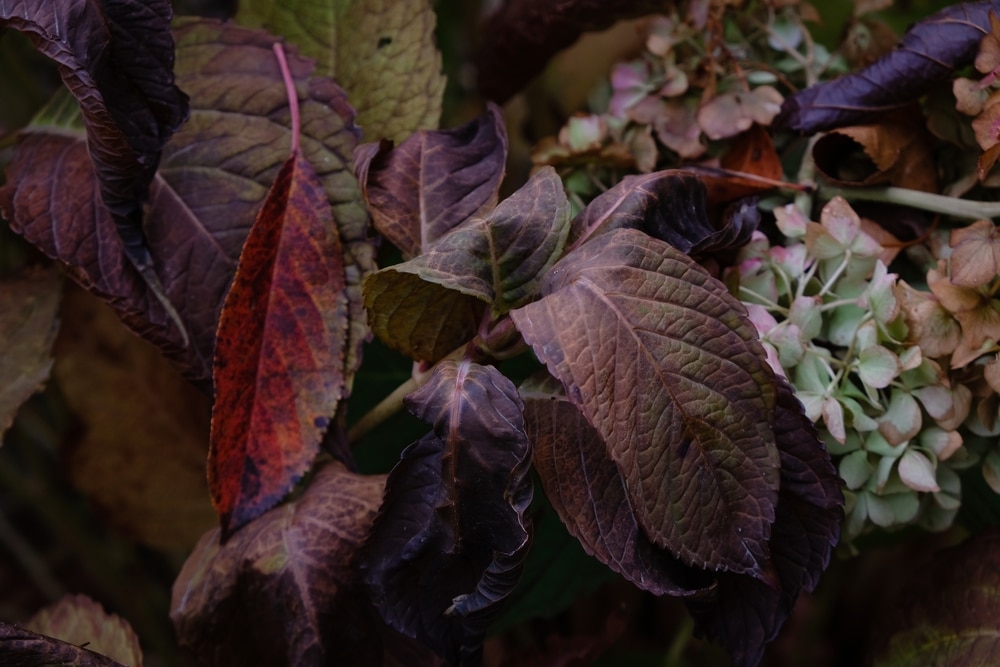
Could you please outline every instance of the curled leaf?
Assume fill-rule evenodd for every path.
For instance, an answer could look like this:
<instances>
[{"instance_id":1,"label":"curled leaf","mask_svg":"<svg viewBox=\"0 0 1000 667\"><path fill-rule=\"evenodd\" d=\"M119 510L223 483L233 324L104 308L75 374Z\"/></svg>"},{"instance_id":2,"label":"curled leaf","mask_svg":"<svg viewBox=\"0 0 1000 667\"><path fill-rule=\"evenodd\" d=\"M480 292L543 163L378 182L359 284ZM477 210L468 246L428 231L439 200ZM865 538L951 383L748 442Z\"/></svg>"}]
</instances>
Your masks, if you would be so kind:
<instances>
[{"instance_id":1,"label":"curled leaf","mask_svg":"<svg viewBox=\"0 0 1000 667\"><path fill-rule=\"evenodd\" d=\"M363 556L363 579L385 623L404 635L418 639L453 664L478 664L484 633L518 579L530 541L530 520L527 510L531 500L530 449L524 430L521 401L513 384L493 368L464 361L440 363L428 384L407 398L407 406L414 414L434 424L434 431L407 448L387 481L385 496Z\"/></svg>"},{"instance_id":2,"label":"curled leaf","mask_svg":"<svg viewBox=\"0 0 1000 667\"><path fill-rule=\"evenodd\" d=\"M984 1L957 4L946 8L912 26L904 35L896 48L865 69L826 83L809 87L786 99L774 125L810 134L857 123L877 113L901 107L918 99L934 84L947 79L959 68L971 63L978 52L980 41L990 31L989 12L997 10L997 2Z\"/></svg>"},{"instance_id":3,"label":"curled leaf","mask_svg":"<svg viewBox=\"0 0 1000 667\"><path fill-rule=\"evenodd\" d=\"M542 299L511 312L512 319L528 344L564 386L569 397L600 435L624 478L640 524L654 543L669 550L684 562L697 567L732 570L763 576L769 559L767 546L777 498L778 460L770 418L774 408L774 379L755 331L743 309L719 282L675 248L635 230L621 229L597 237L560 260L542 281Z\"/></svg>"}]
</instances>

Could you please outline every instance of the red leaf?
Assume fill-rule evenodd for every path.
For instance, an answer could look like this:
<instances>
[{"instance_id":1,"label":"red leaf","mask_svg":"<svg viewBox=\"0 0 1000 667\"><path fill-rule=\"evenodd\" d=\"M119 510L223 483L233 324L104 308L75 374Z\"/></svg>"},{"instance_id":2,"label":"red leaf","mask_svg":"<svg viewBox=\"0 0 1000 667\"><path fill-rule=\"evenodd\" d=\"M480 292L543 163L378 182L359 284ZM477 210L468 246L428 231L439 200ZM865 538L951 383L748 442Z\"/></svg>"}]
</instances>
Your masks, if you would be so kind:
<instances>
[{"instance_id":1,"label":"red leaf","mask_svg":"<svg viewBox=\"0 0 1000 667\"><path fill-rule=\"evenodd\" d=\"M215 357L215 391L209 464L209 482L214 505L221 518L224 533L230 533L276 504L312 464L327 426L343 393L343 368L348 319L345 277L340 239L321 183L309 162L296 150L281 168L243 248L237 272L221 314Z\"/></svg>"}]
</instances>

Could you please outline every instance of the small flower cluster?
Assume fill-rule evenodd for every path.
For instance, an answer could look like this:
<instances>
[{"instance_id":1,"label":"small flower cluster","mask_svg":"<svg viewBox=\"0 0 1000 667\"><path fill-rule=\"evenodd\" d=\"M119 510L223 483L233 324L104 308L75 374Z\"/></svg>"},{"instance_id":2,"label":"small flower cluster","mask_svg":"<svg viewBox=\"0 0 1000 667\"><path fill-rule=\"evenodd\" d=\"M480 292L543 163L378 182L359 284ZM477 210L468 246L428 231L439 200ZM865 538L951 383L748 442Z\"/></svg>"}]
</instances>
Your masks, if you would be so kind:
<instances>
[{"instance_id":1,"label":"small flower cluster","mask_svg":"<svg viewBox=\"0 0 1000 667\"><path fill-rule=\"evenodd\" d=\"M784 244L773 245L758 231L725 276L730 289L743 301L766 347L772 367L791 381L809 417L815 421L837 465L845 486L847 520L843 537L849 542L873 526L884 528L916 523L935 530L950 527L962 501L959 471L983 461L987 479L999 493L1000 453L981 436L1000 434L1000 361L983 362L983 354L996 351L1000 333L1000 303L992 297L997 265L991 265L993 285L969 287L954 283L954 275L964 275L966 264L945 260L928 274L929 293L912 288L886 269L895 253L876 240L884 232L861 220L844 199L836 198L823 207L820 222L812 222L793 204L774 211ZM961 232L955 254L961 253Z\"/></svg>"}]
</instances>

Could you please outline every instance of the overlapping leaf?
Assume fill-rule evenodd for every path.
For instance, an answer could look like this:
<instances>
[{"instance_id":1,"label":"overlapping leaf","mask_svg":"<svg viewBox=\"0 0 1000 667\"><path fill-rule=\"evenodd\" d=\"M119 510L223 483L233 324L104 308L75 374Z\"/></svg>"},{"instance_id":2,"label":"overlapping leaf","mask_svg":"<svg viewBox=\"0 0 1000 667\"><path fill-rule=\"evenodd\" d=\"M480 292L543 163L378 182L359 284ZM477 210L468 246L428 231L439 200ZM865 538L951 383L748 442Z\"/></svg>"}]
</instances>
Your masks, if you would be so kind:
<instances>
[{"instance_id":1,"label":"overlapping leaf","mask_svg":"<svg viewBox=\"0 0 1000 667\"><path fill-rule=\"evenodd\" d=\"M72 643L66 642L27 630L19 625L0 620L0 653L9 667L37 667L41 665L72 665L76 667L126 667L110 658Z\"/></svg>"},{"instance_id":2,"label":"overlapping leaf","mask_svg":"<svg viewBox=\"0 0 1000 667\"><path fill-rule=\"evenodd\" d=\"M706 187L701 177L694 173L682 170L665 170L648 174L627 176L616 185L593 200L572 222L569 243L574 247L599 234L622 228L638 229L669 244L687 254L739 247L748 241L756 226L741 218L725 217L719 225L710 222L707 212L708 204Z\"/></svg>"},{"instance_id":3,"label":"overlapping leaf","mask_svg":"<svg viewBox=\"0 0 1000 667\"><path fill-rule=\"evenodd\" d=\"M67 135L66 129L40 136L30 135L21 143L8 171L8 186L0 191L0 206L12 227L45 252L75 268L77 280L110 302L132 329L164 349L190 378L208 387L219 312L234 273L240 249L275 176L289 152L289 116L285 91L271 47L276 39L266 33L210 21L187 20L176 25L178 82L191 96L192 118L165 148L160 170L152 185L150 215L145 224L148 242L166 292L187 326L192 344L186 348L167 315L126 260L108 212L101 206L82 135ZM311 76L312 63L291 53L288 57L301 102L303 125L303 153L315 167L332 207L345 252L351 323L344 373L348 386L360 359L360 346L368 333L361 300L361 281L374 266L372 241L367 238L367 221L356 180L347 167L358 135L343 93L331 80Z\"/></svg>"},{"instance_id":4,"label":"overlapping leaf","mask_svg":"<svg viewBox=\"0 0 1000 667\"><path fill-rule=\"evenodd\" d=\"M355 155L355 170L376 228L408 258L418 255L432 243L452 229L472 218L485 216L495 205L507 155L507 139L503 118L497 106L489 105L487 113L455 129L418 132L394 149L388 143L368 144L359 147Z\"/></svg>"},{"instance_id":5,"label":"overlapping leaf","mask_svg":"<svg viewBox=\"0 0 1000 667\"><path fill-rule=\"evenodd\" d=\"M494 368L465 361L440 363L429 383L407 398L408 409L435 426L433 432L408 447L387 480L385 497L364 554L363 577L375 605L390 627L425 644L454 664L478 664L484 633L519 577L530 541L530 522L527 512L533 491L529 471L531 454L515 386Z\"/></svg>"},{"instance_id":6,"label":"overlapping leaf","mask_svg":"<svg viewBox=\"0 0 1000 667\"><path fill-rule=\"evenodd\" d=\"M627 492L625 480L608 454L605 444L577 407L566 397L558 380L544 377L529 379L519 390L525 404L524 415L528 436L534 448L534 462L547 496L570 533L578 539L586 551L640 588L659 595L687 596L706 593L714 587L714 576L683 564L666 551L651 542L639 524Z\"/></svg>"},{"instance_id":7,"label":"overlapping leaf","mask_svg":"<svg viewBox=\"0 0 1000 667\"><path fill-rule=\"evenodd\" d=\"M145 272L151 271L152 262L142 237L142 208L164 144L187 118L187 98L173 82L174 43L169 28L172 9L168 0L103 0L97 3L86 0L61 0L41 3L19 2L0 5L0 26L7 25L28 35L38 49L56 62L64 82L80 104L87 131L88 148L97 173L100 193L114 220L127 256Z\"/></svg>"},{"instance_id":8,"label":"overlapping leaf","mask_svg":"<svg viewBox=\"0 0 1000 667\"><path fill-rule=\"evenodd\" d=\"M919 99L934 84L946 80L955 70L974 62L982 37L990 32L989 12L1000 12L1000 2L984 1L950 6L912 26L905 34L897 47L865 69L822 84L811 86L786 99L774 125L808 133L813 133L859 123L874 114L903 106Z\"/></svg>"},{"instance_id":9,"label":"overlapping leaf","mask_svg":"<svg viewBox=\"0 0 1000 667\"><path fill-rule=\"evenodd\" d=\"M189 557L174 585L170 614L181 643L196 654L203 664L219 667L234 665L295 665L301 667L320 667L331 664L380 665L381 650L376 619L357 587L356 551L367 535L381 498L384 477L362 476L346 471L340 462L321 467L301 497L268 512L222 545L218 528L206 534Z\"/></svg>"},{"instance_id":10,"label":"overlapping leaf","mask_svg":"<svg viewBox=\"0 0 1000 667\"><path fill-rule=\"evenodd\" d=\"M569 229L569 204L558 176L550 166L534 174L530 181L484 218L475 218L452 230L427 248L424 253L406 262L389 267L372 275L365 285L365 303L371 314L373 332L389 345L416 359L435 361L474 335L479 325L479 318L487 306L501 313L537 298L541 277L562 253Z\"/></svg>"},{"instance_id":11,"label":"overlapping leaf","mask_svg":"<svg viewBox=\"0 0 1000 667\"><path fill-rule=\"evenodd\" d=\"M441 57L434 43L435 15L431 0L333 0L322 2L307 0L243 0L235 20L250 27L261 27L283 36L301 47L303 53L317 61L317 74L331 77L345 89L358 114L357 120L367 140L374 141L384 138L399 142L416 130L437 128L446 78L441 74Z\"/></svg>"},{"instance_id":12,"label":"overlapping leaf","mask_svg":"<svg viewBox=\"0 0 1000 667\"><path fill-rule=\"evenodd\" d=\"M73 644L81 646L86 645L89 650L131 667L143 667L143 657L138 637L127 621L114 614L109 614L95 601L84 595L67 595L36 613L26 625L29 630Z\"/></svg>"},{"instance_id":13,"label":"overlapping leaf","mask_svg":"<svg viewBox=\"0 0 1000 667\"><path fill-rule=\"evenodd\" d=\"M31 395L40 390L48 378L52 365L51 347L58 329L58 313L62 288L62 278L53 270L40 268L0 280L0 347L4 352L0 359L0 437L10 426L19 408Z\"/></svg>"},{"instance_id":14,"label":"overlapping leaf","mask_svg":"<svg viewBox=\"0 0 1000 667\"><path fill-rule=\"evenodd\" d=\"M774 638L790 614L800 592L812 592L829 561L831 553L839 538L843 499L838 475L810 420L806 417L790 386L782 380L779 384L775 425L776 438L781 457L781 485L770 547L777 576L777 588L750 577L725 573L720 574L716 594L706 600L696 599L687 603L697 623L697 630L727 648L737 667L751 667L759 664L766 644Z\"/></svg>"},{"instance_id":15,"label":"overlapping leaf","mask_svg":"<svg viewBox=\"0 0 1000 667\"><path fill-rule=\"evenodd\" d=\"M479 89L485 97L502 104L540 73L554 55L572 44L585 32L606 28L619 20L662 12L665 6L657 0L622 1L596 0L570 0L557 3L539 3L534 0L512 0L502 4L485 22L480 31L482 42L476 61Z\"/></svg>"},{"instance_id":16,"label":"overlapping leaf","mask_svg":"<svg viewBox=\"0 0 1000 667\"><path fill-rule=\"evenodd\" d=\"M942 551L912 575L882 626L877 629L882 632L871 663L877 667L914 667L930 665L945 667L984 667L995 664L1000 635L996 621L1000 608L1000 533L994 528L985 531L958 546Z\"/></svg>"},{"instance_id":17,"label":"overlapping leaf","mask_svg":"<svg viewBox=\"0 0 1000 667\"><path fill-rule=\"evenodd\" d=\"M769 558L767 546L777 500L779 459L770 419L775 405L774 380L757 337L740 304L719 283L679 251L636 230L624 229L601 235L563 258L542 280L542 299L510 312L515 325L538 356L566 388L569 397L598 432L623 475L638 521L654 544L668 549L685 563L709 569L723 569L766 577Z\"/></svg>"}]
</instances>

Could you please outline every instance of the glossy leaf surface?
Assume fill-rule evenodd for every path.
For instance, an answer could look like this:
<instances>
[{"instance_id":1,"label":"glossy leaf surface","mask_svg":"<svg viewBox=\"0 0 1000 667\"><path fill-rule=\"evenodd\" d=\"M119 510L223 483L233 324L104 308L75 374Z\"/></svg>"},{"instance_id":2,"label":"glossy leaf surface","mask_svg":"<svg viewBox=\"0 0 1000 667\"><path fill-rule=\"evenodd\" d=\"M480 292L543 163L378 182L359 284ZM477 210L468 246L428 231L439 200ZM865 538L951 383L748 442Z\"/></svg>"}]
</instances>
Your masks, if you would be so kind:
<instances>
[{"instance_id":1,"label":"glossy leaf surface","mask_svg":"<svg viewBox=\"0 0 1000 667\"><path fill-rule=\"evenodd\" d=\"M658 595L688 596L709 591L714 587L714 578L708 573L683 564L665 550L651 542L639 524L623 478L600 436L586 420L578 407L568 400L558 380L543 377L529 379L519 390L525 404L524 416L528 435L534 447L534 462L547 496L570 533L578 539L586 551L640 588Z\"/></svg>"},{"instance_id":2,"label":"glossy leaf surface","mask_svg":"<svg viewBox=\"0 0 1000 667\"><path fill-rule=\"evenodd\" d=\"M414 257L447 232L474 217L482 217L495 207L507 155L507 140L504 121L498 107L490 105L487 113L455 129L417 132L394 149L389 143L360 145L355 155L355 170L376 229L401 251L405 259Z\"/></svg>"},{"instance_id":3,"label":"glossy leaf surface","mask_svg":"<svg viewBox=\"0 0 1000 667\"><path fill-rule=\"evenodd\" d=\"M769 559L767 545L777 497L779 461L770 419L775 401L774 380L753 327L739 303L700 267L668 244L626 228L602 235L561 259L542 280L542 299L510 312L517 329L598 432L623 475L640 524L655 544L668 549L688 565L763 575Z\"/></svg>"},{"instance_id":4,"label":"glossy leaf surface","mask_svg":"<svg viewBox=\"0 0 1000 667\"><path fill-rule=\"evenodd\" d=\"M400 142L417 130L437 128L445 82L441 69L441 57L435 45L435 13L430 0L333 0L322 2L311 0L243 0L235 20L247 26L265 28L288 39L302 48L303 54L316 60L318 75L331 77L344 88L358 114L357 121L368 141L388 140Z\"/></svg>"},{"instance_id":5,"label":"glossy leaf surface","mask_svg":"<svg viewBox=\"0 0 1000 667\"><path fill-rule=\"evenodd\" d=\"M989 13L1000 11L1000 2L986 1L952 5L917 23L908 30L897 47L865 69L822 84L812 86L786 99L780 115L774 121L775 127L786 127L809 134L857 123L874 114L904 106L924 95L932 85L946 80L957 69L972 63L978 51L980 42L990 30Z\"/></svg>"},{"instance_id":6,"label":"glossy leaf surface","mask_svg":"<svg viewBox=\"0 0 1000 667\"><path fill-rule=\"evenodd\" d=\"M278 173L244 245L238 267L221 314L215 353L215 396L208 474L213 503L220 515L224 537L276 504L311 466L344 391L343 367L347 335L348 310L342 246L321 181L296 144L293 152Z\"/></svg>"},{"instance_id":7,"label":"glossy leaf surface","mask_svg":"<svg viewBox=\"0 0 1000 667\"><path fill-rule=\"evenodd\" d=\"M173 82L174 43L169 28L172 9L168 0L105 0L96 3L85 0L60 0L49 2L17 2L0 5L0 26L9 26L28 35L37 49L55 61L65 84L80 104L87 131L88 149L97 173L100 193L113 217L127 255L141 266L150 267L150 256L143 242L142 209L164 145L188 116L187 97Z\"/></svg>"},{"instance_id":8,"label":"glossy leaf surface","mask_svg":"<svg viewBox=\"0 0 1000 667\"><path fill-rule=\"evenodd\" d=\"M363 575L367 589L386 624L401 633L419 640L454 664L478 664L485 632L520 575L530 541L530 521L527 511L533 494L529 471L531 454L521 414L522 404L512 383L493 368L465 361L440 363L428 384L407 398L407 409L433 425L433 432L408 447L387 480L385 497L364 554Z\"/></svg>"},{"instance_id":9,"label":"glossy leaf surface","mask_svg":"<svg viewBox=\"0 0 1000 667\"><path fill-rule=\"evenodd\" d=\"M291 665L317 667L333 664L379 664L381 649L375 619L356 588L356 551L367 535L380 500L385 477L362 476L346 471L340 463L330 463L318 471L301 497L268 512L221 545L219 529L213 529L200 540L175 581L171 605L171 617L180 642L194 652L204 664L221 667L232 665Z\"/></svg>"},{"instance_id":10,"label":"glossy leaf surface","mask_svg":"<svg viewBox=\"0 0 1000 667\"><path fill-rule=\"evenodd\" d=\"M41 389L48 378L53 363L51 349L58 327L58 312L62 290L62 279L53 269L39 269L0 279L0 349L5 350L0 360L0 435L10 427L19 408L30 396Z\"/></svg>"}]
</instances>

